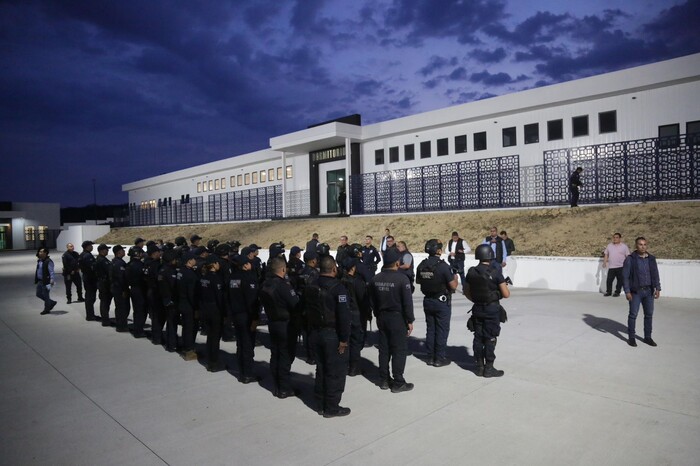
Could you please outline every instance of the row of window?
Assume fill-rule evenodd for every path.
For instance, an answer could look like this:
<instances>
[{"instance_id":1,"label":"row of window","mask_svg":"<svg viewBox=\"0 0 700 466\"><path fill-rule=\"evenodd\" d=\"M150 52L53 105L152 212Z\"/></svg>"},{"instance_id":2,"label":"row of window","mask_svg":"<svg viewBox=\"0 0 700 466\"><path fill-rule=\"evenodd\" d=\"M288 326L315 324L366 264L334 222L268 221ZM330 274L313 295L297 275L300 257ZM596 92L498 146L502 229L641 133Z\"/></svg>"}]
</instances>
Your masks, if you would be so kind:
<instances>
[{"instance_id":1,"label":"row of window","mask_svg":"<svg viewBox=\"0 0 700 466\"><path fill-rule=\"evenodd\" d=\"M658 131L659 143L661 148L669 148L678 147L680 144L680 124L676 123L672 124L662 125L658 127ZM688 122L686 124L686 145L700 145L700 120Z\"/></svg>"},{"instance_id":2,"label":"row of window","mask_svg":"<svg viewBox=\"0 0 700 466\"><path fill-rule=\"evenodd\" d=\"M25 241L36 241L37 237L38 232L38 240L43 241L47 239L48 226L40 226L36 227L32 226L25 226L24 232L25 236Z\"/></svg>"},{"instance_id":3,"label":"row of window","mask_svg":"<svg viewBox=\"0 0 700 466\"><path fill-rule=\"evenodd\" d=\"M617 126L616 110L598 113L598 126L600 134L616 132ZM589 136L589 115L582 115L571 118L572 130L573 137ZM564 138L564 128L563 119L547 121L547 141L560 140ZM525 144L540 143L540 123L525 124L523 130ZM517 146L517 134L516 127L502 128L502 147L508 147ZM484 130L473 134L473 151L487 150L487 134ZM467 135L454 136L454 154L467 153ZM419 143L419 154L421 159L432 157L432 144L430 140ZM444 156L449 155L449 142L448 138L437 139L437 156ZM415 144L404 145L404 161L415 160ZM399 146L389 148L389 163L399 162ZM375 153L375 165L384 164L385 158L384 149L377 149Z\"/></svg>"},{"instance_id":4,"label":"row of window","mask_svg":"<svg viewBox=\"0 0 700 466\"><path fill-rule=\"evenodd\" d=\"M263 170L230 176L229 185L232 189L237 186L245 186L255 184L275 181L275 179L282 180L282 167L276 168L276 179L275 176L275 169L271 168L267 170ZM226 177L223 178L197 182L197 193L226 189ZM289 179L293 177L293 169L291 165L286 165L285 177Z\"/></svg>"}]
</instances>

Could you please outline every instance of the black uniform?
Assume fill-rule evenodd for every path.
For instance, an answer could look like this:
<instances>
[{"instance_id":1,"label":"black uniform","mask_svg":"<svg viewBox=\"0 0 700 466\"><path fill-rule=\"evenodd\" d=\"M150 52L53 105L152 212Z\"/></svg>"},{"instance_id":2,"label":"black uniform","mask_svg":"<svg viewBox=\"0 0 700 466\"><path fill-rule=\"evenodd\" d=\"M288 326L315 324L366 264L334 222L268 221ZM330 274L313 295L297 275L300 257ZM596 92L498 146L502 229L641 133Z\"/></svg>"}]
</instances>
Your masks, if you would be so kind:
<instances>
[{"instance_id":1,"label":"black uniform","mask_svg":"<svg viewBox=\"0 0 700 466\"><path fill-rule=\"evenodd\" d=\"M163 314L166 324L166 349L171 352L176 351L177 347L178 308L177 305L177 271L176 267L169 263L165 263L160 268L158 274L158 285L160 296L162 303Z\"/></svg>"},{"instance_id":2,"label":"black uniform","mask_svg":"<svg viewBox=\"0 0 700 466\"><path fill-rule=\"evenodd\" d=\"M342 285L346 288L348 296L348 308L350 312L351 321L349 347L349 375L359 375L361 359L361 351L364 346L364 328L363 321L365 317L362 312L363 308L366 312L369 307L368 302L367 286L363 278L358 275L357 270L354 276L347 274L341 279Z\"/></svg>"},{"instance_id":3,"label":"black uniform","mask_svg":"<svg viewBox=\"0 0 700 466\"><path fill-rule=\"evenodd\" d=\"M177 277L177 306L182 327L183 353L195 350L195 339L197 330L194 324L194 316L197 306L198 298L196 294L198 285L199 278L196 272L192 269L183 264L178 270Z\"/></svg>"},{"instance_id":4,"label":"black uniform","mask_svg":"<svg viewBox=\"0 0 700 466\"><path fill-rule=\"evenodd\" d=\"M160 259L154 259L148 256L144 263L143 271L147 288L147 297L148 305L151 321L151 329L152 333L151 338L153 344L161 344L162 338L162 332L164 324L164 311L158 285L158 274L161 264Z\"/></svg>"},{"instance_id":5,"label":"black uniform","mask_svg":"<svg viewBox=\"0 0 700 466\"><path fill-rule=\"evenodd\" d=\"M342 270L344 261L347 257L352 257L352 248L350 244L346 244L338 247L336 254L336 263L338 264L339 270Z\"/></svg>"},{"instance_id":6,"label":"black uniform","mask_svg":"<svg viewBox=\"0 0 700 466\"><path fill-rule=\"evenodd\" d=\"M82 283L80 273L79 254L74 251L67 251L62 255L63 273L64 281L66 292L67 303L70 304L72 300L71 290L72 292L72 285L75 285L78 296L78 301L83 302Z\"/></svg>"},{"instance_id":7,"label":"black uniform","mask_svg":"<svg viewBox=\"0 0 700 466\"><path fill-rule=\"evenodd\" d=\"M229 308L235 331L236 336L237 358L241 380L245 381L254 376L253 370L255 339L255 332L252 328L253 322L259 320L258 293L259 289L256 275L253 270L245 271L234 265L228 280L228 286Z\"/></svg>"},{"instance_id":8,"label":"black uniform","mask_svg":"<svg viewBox=\"0 0 700 466\"><path fill-rule=\"evenodd\" d=\"M307 362L312 365L316 363L315 346L313 342L314 335L310 327L309 321L306 314L304 302L304 290L307 284L317 284L319 276L319 271L315 268L304 265L298 281L298 287L296 290L300 298L299 306L302 308L301 317L301 323L299 324L299 332L302 336L307 358ZM300 314L293 314L297 316Z\"/></svg>"},{"instance_id":9,"label":"black uniform","mask_svg":"<svg viewBox=\"0 0 700 466\"><path fill-rule=\"evenodd\" d=\"M451 297L452 291L448 284L453 281L454 276L449 265L437 256L433 255L420 263L417 269L417 282L421 287L421 291L424 295L423 304L426 321L426 349L428 353L428 363L432 365L442 363L446 357L447 340L449 335L451 315Z\"/></svg>"},{"instance_id":10,"label":"black uniform","mask_svg":"<svg viewBox=\"0 0 700 466\"><path fill-rule=\"evenodd\" d=\"M295 290L299 290L299 283L300 277L305 266L302 260L296 257L291 257L287 264L287 273L290 283Z\"/></svg>"},{"instance_id":11,"label":"black uniform","mask_svg":"<svg viewBox=\"0 0 700 466\"><path fill-rule=\"evenodd\" d=\"M378 251L375 246L371 245L369 247L365 246L362 249L362 263L365 264L373 276L376 272L378 265L381 261L381 257Z\"/></svg>"},{"instance_id":12,"label":"black uniform","mask_svg":"<svg viewBox=\"0 0 700 466\"><path fill-rule=\"evenodd\" d=\"M94 308L94 304L96 300L97 284L97 280L94 269L96 260L92 253L84 250L80 255L79 260L80 267L85 288L85 300L86 320L91 321L96 319Z\"/></svg>"},{"instance_id":13,"label":"black uniform","mask_svg":"<svg viewBox=\"0 0 700 466\"><path fill-rule=\"evenodd\" d=\"M299 297L288 282L275 274L270 280L266 280L260 292L260 299L268 318L268 326L271 342L271 355L270 366L275 386L275 396L284 398L293 394L290 378L291 362L289 335L289 324L291 315L299 301Z\"/></svg>"},{"instance_id":14,"label":"black uniform","mask_svg":"<svg viewBox=\"0 0 700 466\"><path fill-rule=\"evenodd\" d=\"M495 349L500 330L501 307L499 301L500 297L499 284L506 282L501 273L488 265L480 264L475 267L471 267L468 272L466 278L467 289L470 293L474 304L471 310L474 330L473 351L478 367L492 366L495 359Z\"/></svg>"},{"instance_id":15,"label":"black uniform","mask_svg":"<svg viewBox=\"0 0 700 466\"><path fill-rule=\"evenodd\" d=\"M580 190L582 183L580 179L580 173L578 170L574 170L574 171L570 176L569 181L570 203L571 207L577 207L579 198Z\"/></svg>"},{"instance_id":16,"label":"black uniform","mask_svg":"<svg viewBox=\"0 0 700 466\"><path fill-rule=\"evenodd\" d=\"M114 299L115 305L115 310L116 330L119 332L128 332L128 317L130 312L129 289L129 285L127 275L127 264L121 257L116 257L112 260L110 272L111 293Z\"/></svg>"},{"instance_id":17,"label":"black uniform","mask_svg":"<svg viewBox=\"0 0 700 466\"><path fill-rule=\"evenodd\" d=\"M339 342L349 343L351 319L348 307L348 294L346 289L338 279L325 276L320 276L317 287L318 291L307 288L307 298L313 293L314 299L319 300L313 312L322 312L321 320L312 318L314 328L317 360L315 386L315 397L324 414L331 415L340 411L339 404L344 390L348 366L348 359L349 353L347 349L340 355L339 350Z\"/></svg>"},{"instance_id":18,"label":"black uniform","mask_svg":"<svg viewBox=\"0 0 700 466\"><path fill-rule=\"evenodd\" d=\"M218 369L221 332L225 308L223 283L220 274L209 271L203 274L199 280L199 306L201 317L207 328L207 338L206 343L208 359L208 370L214 370Z\"/></svg>"},{"instance_id":19,"label":"black uniform","mask_svg":"<svg viewBox=\"0 0 700 466\"><path fill-rule=\"evenodd\" d=\"M144 273L144 263L139 259L132 257L127 266L127 280L130 287L130 294L133 311L133 333L134 337L139 338L145 336L144 327L147 316L147 302L146 300L147 290Z\"/></svg>"},{"instance_id":20,"label":"black uniform","mask_svg":"<svg viewBox=\"0 0 700 466\"><path fill-rule=\"evenodd\" d=\"M413 322L414 318L411 285L406 275L392 269L384 269L373 278L369 285L370 296L377 321L377 325L380 333L379 358L380 386L388 388L390 384L389 362L391 361L394 387L400 387L406 383L403 375L405 367L407 354L407 325Z\"/></svg>"},{"instance_id":21,"label":"black uniform","mask_svg":"<svg viewBox=\"0 0 700 466\"><path fill-rule=\"evenodd\" d=\"M109 260L106 256L98 255L95 264L95 272L97 280L97 286L99 294L100 304L100 313L102 322L102 326L110 326L110 321L109 314L112 297L111 288L109 278L111 264Z\"/></svg>"}]
</instances>

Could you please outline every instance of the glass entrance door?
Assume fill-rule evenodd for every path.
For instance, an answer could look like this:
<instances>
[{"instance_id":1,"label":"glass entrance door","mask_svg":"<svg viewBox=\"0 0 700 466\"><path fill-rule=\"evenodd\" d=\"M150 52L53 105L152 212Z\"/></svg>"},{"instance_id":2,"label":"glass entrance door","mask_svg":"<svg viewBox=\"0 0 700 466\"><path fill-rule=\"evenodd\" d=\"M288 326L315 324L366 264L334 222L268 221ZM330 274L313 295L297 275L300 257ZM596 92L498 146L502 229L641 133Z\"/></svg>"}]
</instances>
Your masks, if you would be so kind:
<instances>
[{"instance_id":1,"label":"glass entrance door","mask_svg":"<svg viewBox=\"0 0 700 466\"><path fill-rule=\"evenodd\" d=\"M0 225L0 250L8 249L7 248L7 233L8 229L6 226Z\"/></svg>"},{"instance_id":2,"label":"glass entrance door","mask_svg":"<svg viewBox=\"0 0 700 466\"><path fill-rule=\"evenodd\" d=\"M326 175L327 193L327 213L341 213L341 203L345 203L345 170L343 169L338 170L328 171ZM340 198L342 194L342 200Z\"/></svg>"}]
</instances>

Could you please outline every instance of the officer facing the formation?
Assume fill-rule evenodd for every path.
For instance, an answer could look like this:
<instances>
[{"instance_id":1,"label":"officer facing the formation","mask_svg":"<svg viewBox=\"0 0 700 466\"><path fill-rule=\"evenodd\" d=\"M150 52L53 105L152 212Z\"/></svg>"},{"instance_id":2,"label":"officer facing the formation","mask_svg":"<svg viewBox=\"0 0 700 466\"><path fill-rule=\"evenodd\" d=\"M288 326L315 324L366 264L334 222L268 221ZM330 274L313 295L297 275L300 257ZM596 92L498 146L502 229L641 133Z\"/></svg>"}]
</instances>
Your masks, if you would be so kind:
<instances>
[{"instance_id":1,"label":"officer facing the formation","mask_svg":"<svg viewBox=\"0 0 700 466\"><path fill-rule=\"evenodd\" d=\"M271 355L270 366L274 382L274 397L285 398L296 395L291 386L290 372L292 363L289 348L289 330L290 316L298 304L299 298L295 291L285 279L286 269L284 259L277 257L270 261L269 266L271 274L271 279L265 281L259 295L262 304L268 317L268 327L271 343Z\"/></svg>"},{"instance_id":2,"label":"officer facing the formation","mask_svg":"<svg viewBox=\"0 0 700 466\"><path fill-rule=\"evenodd\" d=\"M375 314L380 335L379 354L380 389L385 390L390 388L393 393L408 391L413 389L413 384L406 382L403 375L405 367L408 348L407 341L413 329L414 316L410 282L406 275L398 272L400 253L394 248L388 248L384 254L384 265L382 271L371 280L369 287L370 296ZM389 373L389 365L391 359L393 381Z\"/></svg>"},{"instance_id":3,"label":"officer facing the formation","mask_svg":"<svg viewBox=\"0 0 700 466\"><path fill-rule=\"evenodd\" d=\"M68 243L66 247L68 248L62 256L63 273L67 302L67 304L71 304L72 298L71 292L73 283L75 285L78 297L77 302L84 302L82 288L82 283L80 274L79 255L74 249L74 245L72 243Z\"/></svg>"},{"instance_id":4,"label":"officer facing the formation","mask_svg":"<svg viewBox=\"0 0 700 466\"><path fill-rule=\"evenodd\" d=\"M127 277L127 265L123 258L125 254L124 248L120 245L115 245L112 249L114 256L111 264L110 275L111 293L114 299L115 307L116 332L128 332L128 317L130 312L129 289L129 285Z\"/></svg>"},{"instance_id":5,"label":"officer facing the formation","mask_svg":"<svg viewBox=\"0 0 700 466\"><path fill-rule=\"evenodd\" d=\"M346 377L348 369L348 343L350 335L350 315L348 307L348 292L341 282L336 278L338 272L335 261L330 257L324 257L321 262L318 284L307 286L305 290L305 299L312 326L316 335L315 339L317 358L315 386L315 395L321 414L327 418L350 415L350 409L339 405L345 386Z\"/></svg>"},{"instance_id":6,"label":"officer facing the formation","mask_svg":"<svg viewBox=\"0 0 700 466\"><path fill-rule=\"evenodd\" d=\"M437 367L447 366L451 362L446 356L447 339L449 334L451 315L451 296L458 284L459 275L453 272L448 264L441 259L443 244L436 239L431 239L425 243L425 252L430 256L420 263L417 269L417 283L421 286L421 291L424 295L423 305L426 318L427 333L425 342L428 355L427 364Z\"/></svg>"},{"instance_id":7,"label":"officer facing the formation","mask_svg":"<svg viewBox=\"0 0 700 466\"><path fill-rule=\"evenodd\" d=\"M98 247L98 257L96 258L95 269L97 280L97 285L99 293L100 305L100 313L103 328L104 327L110 326L110 321L109 314L112 297L109 279L111 264L107 257L109 250L108 246L105 244L100 244Z\"/></svg>"},{"instance_id":8,"label":"officer facing the formation","mask_svg":"<svg viewBox=\"0 0 700 466\"><path fill-rule=\"evenodd\" d=\"M478 265L469 269L466 278L465 296L474 303L471 310L472 314L467 327L474 332L473 349L477 367L477 375L485 377L501 377L505 371L494 369L495 349L500 330L500 323L506 321L505 311L499 303L500 298L508 298L510 293L504 278L500 271L491 265L495 255L490 245L482 244L476 248L475 258L479 261Z\"/></svg>"},{"instance_id":9,"label":"officer facing the formation","mask_svg":"<svg viewBox=\"0 0 700 466\"><path fill-rule=\"evenodd\" d=\"M130 289L131 302L133 310L133 334L134 338L141 338L145 337L144 327L147 316L147 303L146 298L147 294L147 290L144 273L144 264L142 260L144 253L143 249L136 246L130 249L130 261L127 268L127 278Z\"/></svg>"},{"instance_id":10,"label":"officer facing the formation","mask_svg":"<svg viewBox=\"0 0 700 466\"><path fill-rule=\"evenodd\" d=\"M97 278L95 272L95 258L92 253L93 247L93 241L83 241L82 246L83 251L80 255L79 260L80 267L83 277L83 282L85 289L85 299L86 321L93 321L98 320L94 310L94 304L96 300L97 286Z\"/></svg>"}]
</instances>

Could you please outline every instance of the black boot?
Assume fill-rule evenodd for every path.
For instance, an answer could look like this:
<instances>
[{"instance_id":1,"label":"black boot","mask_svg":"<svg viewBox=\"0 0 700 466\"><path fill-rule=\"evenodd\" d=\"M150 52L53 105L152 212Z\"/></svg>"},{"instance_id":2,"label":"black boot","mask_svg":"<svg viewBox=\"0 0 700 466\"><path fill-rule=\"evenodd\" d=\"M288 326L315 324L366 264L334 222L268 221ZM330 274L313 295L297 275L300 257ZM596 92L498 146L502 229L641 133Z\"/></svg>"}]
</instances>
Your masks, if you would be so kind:
<instances>
[{"instance_id":1,"label":"black boot","mask_svg":"<svg viewBox=\"0 0 700 466\"><path fill-rule=\"evenodd\" d=\"M489 362L491 363L487 363L483 373L483 377L487 378L496 377L500 377L504 375L504 371L494 368L493 363L494 362Z\"/></svg>"}]
</instances>

